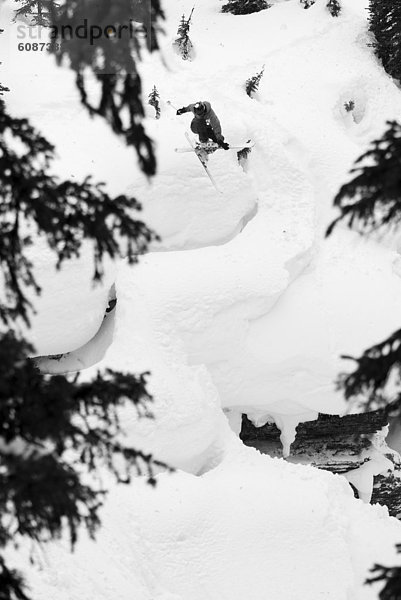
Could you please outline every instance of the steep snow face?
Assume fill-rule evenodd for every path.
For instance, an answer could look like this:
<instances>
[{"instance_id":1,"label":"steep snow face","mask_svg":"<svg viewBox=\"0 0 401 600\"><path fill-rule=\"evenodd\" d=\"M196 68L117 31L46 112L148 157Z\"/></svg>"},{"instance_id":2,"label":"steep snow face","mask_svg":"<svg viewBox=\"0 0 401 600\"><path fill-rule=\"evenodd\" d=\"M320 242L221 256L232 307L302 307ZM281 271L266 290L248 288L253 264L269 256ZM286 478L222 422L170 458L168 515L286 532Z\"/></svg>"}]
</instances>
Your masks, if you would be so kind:
<instances>
[{"instance_id":1,"label":"steep snow face","mask_svg":"<svg viewBox=\"0 0 401 600\"><path fill-rule=\"evenodd\" d=\"M97 333L102 323L108 303L109 292L115 280L116 274L115 264L106 258L103 280L99 283L93 281L94 268L93 249L89 243L84 243L80 259L73 259L65 262L60 270L56 272L56 261L54 255L43 238L38 238L33 248L29 249L28 256L32 257L34 275L42 289L40 296L28 293L36 312L32 317L32 327L25 330L26 337L31 341L38 355L58 354L77 349L84 344Z\"/></svg>"},{"instance_id":2,"label":"steep snow face","mask_svg":"<svg viewBox=\"0 0 401 600\"><path fill-rule=\"evenodd\" d=\"M102 285L94 288L90 283L91 263L89 251L54 276L48 252L40 241L33 249L37 279L43 288L30 334L40 354L75 351L64 360L47 364L50 371L66 371L93 365L117 367L122 359L127 369L150 368L159 421L146 428L146 445L187 466L206 452L215 434L205 435L206 421L192 418L197 406L222 406L234 424L243 410L260 423L272 416L281 427L287 450L297 422L314 417L318 412L341 413L346 407L334 384L338 372L351 367L338 358L342 353L357 354L399 326L401 311L398 300L401 287L397 240L366 241L341 228L328 242L321 236L335 213L331 207L333 195L348 176L349 168L371 138L380 135L385 119L397 116L400 92L379 66L368 46L366 12L360 3L344 2L341 17L333 19L320 1L305 12L296 1L276 3L270 10L243 17L221 14L215 0L208 0L196 7L191 32L197 59L184 63L170 46L181 14L190 12L192 4L184 0L166 5L166 31L160 56L145 56L142 66L144 91L156 84L161 97L162 118L156 121L149 105L146 125L157 145L159 173L150 184L138 173L133 156L99 119L90 120L79 105L69 72L55 67L45 56L16 54L16 26L11 26L0 39L15 62L15 73L6 72L12 111L27 112L22 91L28 77L32 98L29 110L32 121L55 142L59 156L54 169L62 176L84 177L89 171L97 178L105 179L111 193L131 192L144 201L143 218L161 234L162 242L134 269L109 265ZM251 138L256 142L244 172L237 163L235 151L219 151L210 157L209 166L224 194L218 196L193 153L177 154L173 149L184 145L191 115L176 116L171 104L180 106L198 98L210 99L220 119L227 141L235 143ZM187 428L188 454L175 447L169 436L174 418L163 435L162 411L181 415L180 427ZM110 287L114 281L119 292L115 323L102 321ZM258 92L252 100L244 92L244 81L266 64L266 70ZM210 432L216 432L214 408L209 415ZM192 435L204 441L190 450ZM2 13L10 20L11 4L5 5ZM344 104L352 100L356 106L350 114Z\"/></svg>"},{"instance_id":3,"label":"steep snow face","mask_svg":"<svg viewBox=\"0 0 401 600\"><path fill-rule=\"evenodd\" d=\"M190 1L169 2L161 56L146 56L142 65L145 92L156 83L161 97L162 119L152 119L153 108L148 106L147 126L158 147L159 173L150 185L137 170L134 157L99 119L90 120L78 103L70 72L56 68L47 57L15 51L17 26L9 27L0 42L6 44L16 69L5 74L12 91L8 96L14 113L27 113L22 88L29 83L31 95L30 115L33 122L56 143L59 158L54 169L63 176L84 177L89 171L97 178L105 179L111 193L132 192L144 202L143 218L161 234L162 241L132 275L125 273L125 286L132 277L149 317L149 335L157 342L160 324L171 340L168 361L181 369L184 363L205 368L217 390L221 406L228 409L280 415L280 406L292 404L294 416L310 411L341 413L345 407L333 384L338 371L349 367L338 359L341 353L359 352L399 325L401 310L397 301L401 290L397 253L374 242L359 242L354 234L344 230L325 242L321 236L334 214L331 198L346 178L352 162L382 130L385 119L398 115L399 91L377 63L369 48L366 15L361 3L344 2L341 17L333 20L322 1L304 11L296 1L277 3L267 11L242 17L221 14L215 0L207 0L195 9L191 34L197 56L193 62L184 62L170 47L181 13L190 14ZM87 343L100 327L115 269L111 267L101 288L89 285L89 254L54 277L38 245L36 273L43 290L31 333L39 354L66 352ZM210 99L221 121L227 141L235 143L251 138L256 142L245 172L238 166L235 151L217 151L210 159L211 170L224 194L219 197L193 154L175 154L174 148L185 145L184 131L189 127L190 115L176 116L167 99L178 107L198 98ZM266 70L258 92L252 100L244 92L244 81L266 64ZM343 105L351 100L356 106L350 114ZM383 320L372 317L379 304ZM11 6L6 4L2 14L9 18ZM119 353L117 337L114 352Z\"/></svg>"},{"instance_id":4,"label":"steep snow face","mask_svg":"<svg viewBox=\"0 0 401 600\"><path fill-rule=\"evenodd\" d=\"M70 72L57 69L44 56L15 54L15 29L8 27L6 39L14 62L14 72L4 71L11 111L26 116L25 87L30 85L29 117L56 144L59 157L54 167L59 176L83 178L89 173L107 182L110 193L132 193L145 202L143 217L163 238L134 269L122 262L108 266L103 286L93 289L88 282L92 266L89 251L55 275L41 244L33 248L37 276L43 290L31 332L39 354L74 351L60 361L40 361L49 372L84 370L82 378L106 367L130 371L150 370L149 390L154 396L155 421L144 421L127 412L124 419L129 441L186 472L162 478L156 492L137 485L112 491L98 545L84 541L72 558L58 545L49 550L49 568L32 574L32 585L41 597L74 600L78 597L157 600L220 599L266 598L312 600L324 597L339 600L374 598L376 593L361 586L369 566L378 560L394 563L392 547L401 537L398 522L386 518L386 511L354 501L343 479L260 456L234 439L243 410L259 425L272 416L280 428L287 453L298 422L315 418L318 412L341 413L346 408L333 383L338 372L349 367L338 359L341 353L358 353L399 326L401 283L397 239L363 241L343 228L326 242L322 235L333 216L332 199L357 156L399 110L399 92L374 59L368 41L365 7L361 1L344 0L341 18L332 19L321 0L305 12L297 0L275 3L272 9L244 17L221 14L219 0L204 0L196 6L191 34L197 59L185 64L170 48L180 16L193 8L192 0L168 1L165 6L167 18L161 56L145 57L141 67L145 93L156 83L162 98L162 119L154 121L150 106L146 124L157 145L160 171L150 185L138 171L132 151L124 147L99 119L90 120L78 103ZM175 154L174 148L184 145L190 116L176 117L167 100L178 106L209 98L221 120L226 139L233 144L251 138L256 142L244 172L237 163L235 152L217 151L210 159L210 168L224 194L217 196L194 154ZM266 64L266 73L253 100L244 93L244 81ZM115 313L103 320L110 285L114 282L118 301ZM359 473L359 485L369 494L370 473ZM356 103L352 115L343 106L351 99ZM9 21L11 4L2 13Z\"/></svg>"}]
</instances>

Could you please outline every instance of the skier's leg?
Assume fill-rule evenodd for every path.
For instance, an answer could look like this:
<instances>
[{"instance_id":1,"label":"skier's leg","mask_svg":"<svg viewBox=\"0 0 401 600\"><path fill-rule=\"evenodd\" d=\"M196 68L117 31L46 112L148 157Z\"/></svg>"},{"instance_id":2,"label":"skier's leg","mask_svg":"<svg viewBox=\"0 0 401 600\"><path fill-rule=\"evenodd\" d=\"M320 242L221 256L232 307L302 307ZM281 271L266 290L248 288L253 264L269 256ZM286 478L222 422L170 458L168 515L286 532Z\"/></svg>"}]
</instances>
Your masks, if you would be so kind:
<instances>
[{"instance_id":1,"label":"skier's leg","mask_svg":"<svg viewBox=\"0 0 401 600\"><path fill-rule=\"evenodd\" d=\"M209 138L208 131L207 123L199 119L193 119L191 123L191 129L194 133L198 134L200 143L204 143L207 142Z\"/></svg>"},{"instance_id":2,"label":"skier's leg","mask_svg":"<svg viewBox=\"0 0 401 600\"><path fill-rule=\"evenodd\" d=\"M214 132L212 128L213 127L208 126L207 128L207 132L208 138L209 138L215 143L217 143L217 140Z\"/></svg>"},{"instance_id":3,"label":"skier's leg","mask_svg":"<svg viewBox=\"0 0 401 600\"><path fill-rule=\"evenodd\" d=\"M192 132L196 134L198 134L197 120L195 119L193 119L190 126Z\"/></svg>"}]
</instances>

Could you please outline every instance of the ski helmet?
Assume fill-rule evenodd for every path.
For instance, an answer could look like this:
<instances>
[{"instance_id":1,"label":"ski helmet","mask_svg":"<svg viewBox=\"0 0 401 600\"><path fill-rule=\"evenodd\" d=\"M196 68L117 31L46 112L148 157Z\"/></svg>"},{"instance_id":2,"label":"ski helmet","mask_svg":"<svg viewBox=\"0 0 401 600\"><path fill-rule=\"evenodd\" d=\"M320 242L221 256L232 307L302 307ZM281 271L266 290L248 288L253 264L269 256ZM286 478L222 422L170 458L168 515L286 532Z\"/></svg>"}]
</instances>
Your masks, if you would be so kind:
<instances>
[{"instance_id":1,"label":"ski helmet","mask_svg":"<svg viewBox=\"0 0 401 600\"><path fill-rule=\"evenodd\" d=\"M197 102L194 106L194 111L196 115L201 116L205 114L206 112L206 107L204 103L205 102Z\"/></svg>"}]
</instances>

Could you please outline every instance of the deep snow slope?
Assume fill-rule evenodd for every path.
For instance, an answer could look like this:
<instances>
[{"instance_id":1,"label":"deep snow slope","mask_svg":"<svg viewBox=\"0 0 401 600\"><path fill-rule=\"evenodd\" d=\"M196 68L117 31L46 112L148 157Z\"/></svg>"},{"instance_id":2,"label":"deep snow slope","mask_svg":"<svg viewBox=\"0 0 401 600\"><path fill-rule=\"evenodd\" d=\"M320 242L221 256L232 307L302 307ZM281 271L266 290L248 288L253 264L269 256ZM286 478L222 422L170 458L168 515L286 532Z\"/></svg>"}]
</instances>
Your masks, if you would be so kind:
<instances>
[{"instance_id":1,"label":"deep snow slope","mask_svg":"<svg viewBox=\"0 0 401 600\"><path fill-rule=\"evenodd\" d=\"M78 103L70 72L56 68L46 57L15 51L16 26L10 27L0 39L13 61L13 72L6 71L10 103L16 113L26 114L24 87L29 84L31 99L29 111L33 121L55 142L60 159L55 167L62 173L79 177L89 173L106 181L111 192L131 191L145 203L144 217L163 237L155 251L180 250L150 255L133 276L145 297L151 319L161 320L182 343L189 364L206 365L224 407L239 411L246 405L256 413L278 413L278 407L292 402L292 413L341 412L345 408L332 383L342 365L338 358L341 353L359 352L397 327L400 315L397 240L393 241L394 250L361 239L349 232L340 232L327 242L321 237L332 215L332 199L355 159L382 130L384 121L399 114L399 91L377 63L369 47L365 7L362 2L344 2L342 17L333 20L322 1L305 11L295 1L277 3L266 12L241 17L219 14L219 0L207 0L196 7L191 34L197 56L193 62L183 62L170 47L181 14L193 8L191 2L169 2L161 56L145 57L142 67L145 93L156 83L162 99L162 119L152 119L153 107L148 107L148 127L158 146L159 173L150 185L136 170L133 154L116 139L99 119L90 120ZM39 355L74 350L90 340L101 324L109 287L116 276L111 267L103 287L88 287L88 258L71 265L53 278L44 249L36 266L44 290L32 334ZM219 152L210 158L210 167L224 194L217 195L193 154L174 154L174 147L186 145L183 133L189 124L190 116L176 117L167 100L178 106L198 98L209 98L221 120L226 138L234 143L251 137L256 143L245 174L237 165L235 152ZM244 93L244 80L266 64L266 71L258 93L252 100ZM351 99L356 103L352 116L342 106ZM284 299L283 294L302 272L302 277ZM383 321L370 317L379 305ZM171 361L179 363L183 361L171 349ZM66 288L70 288L71 302L67 302Z\"/></svg>"},{"instance_id":2,"label":"deep snow slope","mask_svg":"<svg viewBox=\"0 0 401 600\"><path fill-rule=\"evenodd\" d=\"M90 120L79 104L70 72L56 68L47 57L16 52L16 26L10 25L10 4L1 6L0 18L7 30L0 42L6 58L3 79L12 88L7 101L15 114L27 115L56 145L59 158L54 169L63 176L83 177L89 173L106 182L111 193L131 192L144 202L143 216L163 237L134 269L121 262L109 266L102 286L92 288L88 281L91 265L89 250L55 276L41 240L32 248L38 277L43 289L30 335L40 355L72 351L61 360L41 359L41 368L52 373L82 370L82 377L89 377L99 368L152 371L149 388L155 399L155 421L138 421L134 414L124 415L129 440L186 472L161 477L156 492L137 483L126 489L113 489L105 513L105 528L96 547L84 541L73 558L60 546L50 546L48 566L31 577L38 597L144 599L172 600L242 598L250 594L255 600L356 599L375 597L362 583L373 561L394 561L393 543L401 539L400 525L382 510L355 501L343 478L260 456L234 439L242 410L259 425L272 416L281 430L287 451L299 421L315 418L318 412L341 413L346 407L333 382L341 368L340 353L357 353L400 326L401 271L396 239L367 240L341 229L328 242L323 233L333 215L332 196L345 180L353 161L382 130L386 119L399 115L400 93L378 64L369 49L365 5L361 0L344 0L342 17L333 20L321 0L305 12L297 0L277 2L268 11L241 17L220 14L220 0L197 2L190 36L197 52L193 62L183 62L170 47L182 12L188 15L194 3L189 0L168 0L161 56L146 56L141 67L145 93L156 83L162 99L162 118L156 122L149 106L147 125L157 145L160 170L150 185L138 171L132 151L124 147L99 119ZM193 154L176 154L173 148L185 145L184 131L189 127L190 116L176 117L167 100L178 106L200 99L210 100L220 118L227 141L235 143L251 138L256 142L245 171L237 164L235 152L215 152L208 164L224 194L217 195ZM266 73L253 100L244 93L244 81L266 64ZM118 303L114 314L102 321L110 287L114 282ZM356 103L353 117L342 106L352 99ZM92 562L84 561L90 547ZM24 92L29 85L29 107Z\"/></svg>"},{"instance_id":3,"label":"deep snow slope","mask_svg":"<svg viewBox=\"0 0 401 600\"><path fill-rule=\"evenodd\" d=\"M375 600L377 591L362 585L368 569L379 558L388 564L394 564L393 544L400 539L401 528L398 522L386 516L386 509L367 505L353 499L351 490L343 478L308 467L296 466L258 454L256 450L246 448L238 442L226 444L230 449L224 460L217 468L198 478L185 473L159 477L156 491L138 481L129 487L113 488L103 512L103 526L95 543L83 536L74 554L70 554L67 540L46 546L41 557L42 570L31 569L30 583L36 598L70 600L133 600L242 600L246 598L288 600ZM24 557L22 553L13 558L16 565L24 566Z\"/></svg>"}]
</instances>

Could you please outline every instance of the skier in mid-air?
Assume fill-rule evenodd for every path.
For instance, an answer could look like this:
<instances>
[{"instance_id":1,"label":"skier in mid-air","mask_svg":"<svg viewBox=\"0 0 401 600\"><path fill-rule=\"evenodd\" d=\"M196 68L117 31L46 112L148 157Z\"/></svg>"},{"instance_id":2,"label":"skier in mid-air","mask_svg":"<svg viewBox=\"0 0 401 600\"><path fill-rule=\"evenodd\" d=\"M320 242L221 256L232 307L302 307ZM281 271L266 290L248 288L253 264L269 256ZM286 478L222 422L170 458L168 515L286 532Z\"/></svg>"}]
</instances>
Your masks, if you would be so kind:
<instances>
[{"instance_id":1,"label":"skier in mid-air","mask_svg":"<svg viewBox=\"0 0 401 600\"><path fill-rule=\"evenodd\" d=\"M191 123L191 130L199 136L199 143L207 143L209 139L216 143L223 149L228 150L229 148L229 144L225 142L221 130L221 125L219 120L208 101L199 101L177 110L177 116L189 112L193 113L194 117Z\"/></svg>"}]
</instances>

